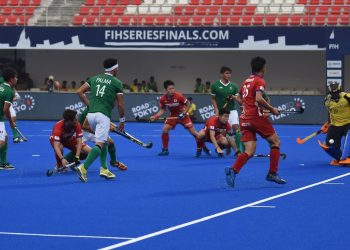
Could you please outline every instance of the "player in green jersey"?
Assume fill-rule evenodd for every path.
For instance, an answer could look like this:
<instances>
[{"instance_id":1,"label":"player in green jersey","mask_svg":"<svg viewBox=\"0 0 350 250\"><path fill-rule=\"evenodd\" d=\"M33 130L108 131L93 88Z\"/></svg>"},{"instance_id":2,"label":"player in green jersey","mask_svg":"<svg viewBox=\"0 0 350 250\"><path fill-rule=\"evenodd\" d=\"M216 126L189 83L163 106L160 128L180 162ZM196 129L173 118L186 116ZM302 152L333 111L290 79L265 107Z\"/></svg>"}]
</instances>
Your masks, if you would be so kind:
<instances>
[{"instance_id":1,"label":"player in green jersey","mask_svg":"<svg viewBox=\"0 0 350 250\"><path fill-rule=\"evenodd\" d=\"M4 120L6 116L8 120L11 128L15 128L16 124L11 118L10 109L14 96L14 91L13 89L17 82L17 73L13 68L8 68L3 70L2 76L4 80L4 83L0 85L0 169L7 170L12 170L16 168L10 164L7 160L8 137L6 132Z\"/></svg>"},{"instance_id":2,"label":"player in green jersey","mask_svg":"<svg viewBox=\"0 0 350 250\"><path fill-rule=\"evenodd\" d=\"M234 83L230 81L232 71L229 67L223 66L220 70L220 80L214 82L211 86L212 103L214 107L215 115L218 116L220 110L224 108L230 111L229 119L229 123L231 126L234 132L235 143L237 148L236 154L237 156L240 152L244 152L244 148L243 144L240 139L241 137L241 133L239 127L239 119L237 109L236 110L235 98L238 92L238 86Z\"/></svg>"},{"instance_id":3,"label":"player in green jersey","mask_svg":"<svg viewBox=\"0 0 350 250\"><path fill-rule=\"evenodd\" d=\"M107 168L107 157L108 147L107 145L109 134L112 109L116 105L119 111L120 121L118 129L123 131L125 126L123 89L122 82L115 77L118 71L118 63L116 58L109 58L104 60L103 67L104 65L105 72L89 78L77 91L79 97L89 108L89 112L86 118L89 125L95 134L96 140L95 146L91 150L84 163L77 167L77 171L79 178L82 182L87 182L87 171L90 165L100 156L100 162L101 166L100 171L100 176L109 179L114 179L115 175ZM88 98L85 93L90 90L90 97Z\"/></svg>"},{"instance_id":4,"label":"player in green jersey","mask_svg":"<svg viewBox=\"0 0 350 250\"><path fill-rule=\"evenodd\" d=\"M15 143L19 143L24 141L18 133L16 129L12 128L13 142ZM16 112L12 104L10 107L10 112L12 120L16 123L16 118L17 120L16 113ZM16 90L14 89L13 88L15 97L13 101L20 98L20 96ZM3 78L4 77L0 77L0 84L3 84L5 82Z\"/></svg>"},{"instance_id":5,"label":"player in green jersey","mask_svg":"<svg viewBox=\"0 0 350 250\"><path fill-rule=\"evenodd\" d=\"M96 138L94 134L94 131L92 131L87 122L85 122L89 109L87 106L79 116L78 118L83 130L83 142L90 142L94 143L96 142ZM110 156L110 165L119 169L123 171L127 170L127 166L123 163L117 160L116 157L116 149L115 144L112 138L108 136L108 142L107 140L108 146L108 152Z\"/></svg>"}]
</instances>

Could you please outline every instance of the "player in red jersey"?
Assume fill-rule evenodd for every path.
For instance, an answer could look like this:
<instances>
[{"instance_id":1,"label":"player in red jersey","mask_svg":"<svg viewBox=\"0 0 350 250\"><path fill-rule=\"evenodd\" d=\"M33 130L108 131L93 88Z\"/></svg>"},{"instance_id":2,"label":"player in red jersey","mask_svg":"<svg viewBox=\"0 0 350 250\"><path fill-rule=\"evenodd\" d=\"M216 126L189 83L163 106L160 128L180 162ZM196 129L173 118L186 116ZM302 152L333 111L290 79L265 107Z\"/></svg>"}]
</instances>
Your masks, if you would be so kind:
<instances>
[{"instance_id":1,"label":"player in red jersey","mask_svg":"<svg viewBox=\"0 0 350 250\"><path fill-rule=\"evenodd\" d=\"M180 93L175 90L174 83L170 80L166 80L163 85L167 93L160 98L160 111L156 114L150 117L150 121L156 120L165 113L167 107L170 112L170 116L166 118L162 131L162 151L157 155L161 156L165 156L169 155L168 147L169 141L169 133L170 129L175 129L176 125L181 124L185 128L197 139L197 132L194 127L192 122L188 114L188 110L190 106L190 104L186 98ZM207 154L210 154L209 150L206 148L204 148ZM197 142L197 147L199 147L199 142Z\"/></svg>"},{"instance_id":2,"label":"player in red jersey","mask_svg":"<svg viewBox=\"0 0 350 250\"><path fill-rule=\"evenodd\" d=\"M58 170L64 170L67 164L74 161L76 165L80 164L80 156L83 160L90 150L90 147L84 143L82 141L83 132L80 124L77 120L77 112L73 110L67 109L63 112L63 119L59 121L55 124L53 128L52 133L49 139L52 147L53 147L55 154L57 165ZM67 155L63 156L63 148L69 149L70 151Z\"/></svg>"},{"instance_id":3,"label":"player in red jersey","mask_svg":"<svg viewBox=\"0 0 350 250\"><path fill-rule=\"evenodd\" d=\"M220 116L212 116L206 121L204 129L198 132L198 139L203 142L210 142L215 146L215 150L219 157L223 157L223 153L222 149L226 147L226 154L229 154L232 146L236 154L240 152L237 147L232 137L232 132L229 120L230 111L226 109L220 109L218 113ZM200 157L200 150L198 155L195 156Z\"/></svg>"},{"instance_id":4,"label":"player in red jersey","mask_svg":"<svg viewBox=\"0 0 350 250\"><path fill-rule=\"evenodd\" d=\"M280 156L280 141L271 123L265 115L263 110L269 110L270 114L278 115L280 114L277 108L273 107L265 100L263 96L266 86L265 80L263 79L266 68L266 60L261 57L256 57L251 60L252 75L242 83L237 99L243 106L243 110L240 117L240 126L242 133L242 137L241 139L245 146L245 151L238 156L232 167L225 168L226 180L229 186L234 187L235 182L235 178L248 159L254 155L256 148L256 134L258 134L268 142L270 146L270 168L266 178L267 181L271 181L280 184L284 184L287 182L277 175Z\"/></svg>"}]
</instances>

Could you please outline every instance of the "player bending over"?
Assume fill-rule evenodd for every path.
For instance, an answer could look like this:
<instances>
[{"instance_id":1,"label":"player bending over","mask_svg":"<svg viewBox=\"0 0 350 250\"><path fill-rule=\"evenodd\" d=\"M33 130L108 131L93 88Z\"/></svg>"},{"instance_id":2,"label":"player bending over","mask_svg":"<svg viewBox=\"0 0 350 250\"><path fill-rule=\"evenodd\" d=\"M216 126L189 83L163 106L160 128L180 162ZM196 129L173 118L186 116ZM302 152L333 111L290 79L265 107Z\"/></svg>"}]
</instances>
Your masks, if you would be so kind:
<instances>
[{"instance_id":1,"label":"player bending over","mask_svg":"<svg viewBox=\"0 0 350 250\"><path fill-rule=\"evenodd\" d=\"M341 91L341 84L333 82L328 85L328 89L329 93L326 97L324 103L328 111L329 121L329 125L328 130L324 130L327 132L325 144L319 142L320 146L324 149L326 153L335 159L330 162L331 165L346 165L350 164L350 137L349 133L350 125L350 94ZM346 136L343 153L341 147L341 138Z\"/></svg>"},{"instance_id":2,"label":"player bending over","mask_svg":"<svg viewBox=\"0 0 350 250\"><path fill-rule=\"evenodd\" d=\"M83 111L79 117L79 121L82 125L83 133L83 142L90 142L94 143L96 142L96 138L93 131L88 124L88 123L87 119L85 119L88 113L89 109L87 106ZM116 149L115 144L112 138L108 137L107 141L108 145L108 152L110 156L110 165L119 169L123 171L127 170L127 166L121 162L116 160ZM113 125L112 124L114 123L111 123L111 128L114 129Z\"/></svg>"},{"instance_id":3,"label":"player bending over","mask_svg":"<svg viewBox=\"0 0 350 250\"><path fill-rule=\"evenodd\" d=\"M169 146L169 133L170 129L175 129L176 125L180 124L191 133L197 142L197 148L203 148L197 140L197 132L194 127L192 122L188 114L188 110L190 106L189 102L181 93L176 91L174 86L175 84L170 80L166 80L163 85L167 93L160 98L160 111L156 114L150 118L150 122L156 120L165 113L167 107L170 112L170 116L166 118L162 131L162 151L157 155L161 156L165 156L169 155L168 144ZM211 152L205 147L203 149L208 155Z\"/></svg>"},{"instance_id":4,"label":"player bending over","mask_svg":"<svg viewBox=\"0 0 350 250\"><path fill-rule=\"evenodd\" d=\"M240 119L240 126L242 133L242 141L245 147L245 151L238 156L232 167L225 168L226 180L229 186L234 187L235 183L235 177L250 158L254 155L256 148L256 143L257 139L256 134L258 134L268 142L270 146L270 166L269 171L266 177L266 181L271 181L280 184L284 184L287 182L277 175L280 156L280 141L271 123L268 118L264 116L263 109L269 110L271 114L278 115L280 114L277 108L273 107L265 100L263 96L266 86L265 80L263 79L266 68L265 66L266 62L264 58L260 57L256 57L251 60L252 75L243 82L237 97L244 107Z\"/></svg>"},{"instance_id":5,"label":"player bending over","mask_svg":"<svg viewBox=\"0 0 350 250\"><path fill-rule=\"evenodd\" d=\"M212 116L206 121L204 129L200 130L198 133L198 139L203 142L210 142L215 146L215 150L219 157L223 157L223 153L222 149L226 147L226 154L229 154L231 147L235 151L237 156L238 151L235 143L232 137L231 138L232 133L231 127L229 123L229 117L230 111L223 109L219 109L219 116ZM197 150L196 156L199 157L201 153L201 150Z\"/></svg>"},{"instance_id":6,"label":"player bending over","mask_svg":"<svg viewBox=\"0 0 350 250\"><path fill-rule=\"evenodd\" d=\"M56 160L56 167L58 171L65 171L67 163L75 162L76 166L80 164L80 159L85 159L90 150L89 146L82 142L82 138L83 134L80 124L77 119L77 112L73 110L67 109L63 112L63 119L59 121L54 125L51 136L49 137L50 143L53 148L55 154ZM67 155L63 156L63 150L65 147L71 151Z\"/></svg>"}]
</instances>

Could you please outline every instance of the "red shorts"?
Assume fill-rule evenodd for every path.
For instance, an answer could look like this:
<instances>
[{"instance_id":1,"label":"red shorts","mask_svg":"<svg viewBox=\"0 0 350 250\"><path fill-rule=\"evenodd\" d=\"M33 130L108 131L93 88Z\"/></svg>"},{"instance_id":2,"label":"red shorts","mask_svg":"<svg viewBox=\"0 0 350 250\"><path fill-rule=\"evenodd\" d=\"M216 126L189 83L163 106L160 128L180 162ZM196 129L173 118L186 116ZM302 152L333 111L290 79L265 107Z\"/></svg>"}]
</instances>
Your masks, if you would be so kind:
<instances>
[{"instance_id":1,"label":"red shorts","mask_svg":"<svg viewBox=\"0 0 350 250\"><path fill-rule=\"evenodd\" d=\"M72 139L65 141L60 141L60 142L63 146L63 147L68 149L75 153L76 153L77 142L76 138L72 138ZM62 165L61 161L56 153L55 154L57 165L57 166L61 167ZM50 139L50 143L53 149L54 147L53 142L54 144L54 140L51 136ZM87 144L84 142L82 142L82 148L84 148Z\"/></svg>"},{"instance_id":2,"label":"red shorts","mask_svg":"<svg viewBox=\"0 0 350 250\"><path fill-rule=\"evenodd\" d=\"M193 124L189 116L188 115L186 116L182 119L167 119L165 120L165 124L166 124L172 127L173 128L175 128L177 124L181 124L183 126L187 129L189 129L193 127Z\"/></svg>"},{"instance_id":3,"label":"red shorts","mask_svg":"<svg viewBox=\"0 0 350 250\"><path fill-rule=\"evenodd\" d=\"M263 138L267 138L271 136L276 133L271 123L268 118L264 117L257 117L259 118L251 119L240 119L240 128L242 135L241 141L243 142L252 141L257 141L256 134L258 134Z\"/></svg>"}]
</instances>

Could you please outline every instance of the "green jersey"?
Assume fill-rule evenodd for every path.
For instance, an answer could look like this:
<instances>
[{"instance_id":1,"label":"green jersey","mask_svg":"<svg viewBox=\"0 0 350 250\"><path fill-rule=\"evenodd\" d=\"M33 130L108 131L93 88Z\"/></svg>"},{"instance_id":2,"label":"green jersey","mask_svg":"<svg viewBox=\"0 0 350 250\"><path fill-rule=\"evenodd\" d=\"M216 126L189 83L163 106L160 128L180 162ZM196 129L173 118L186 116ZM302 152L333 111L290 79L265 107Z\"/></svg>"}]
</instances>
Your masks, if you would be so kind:
<instances>
[{"instance_id":1,"label":"green jersey","mask_svg":"<svg viewBox=\"0 0 350 250\"><path fill-rule=\"evenodd\" d=\"M235 96L238 92L238 87L235 83L231 82L224 84L219 80L215 82L214 82L211 87L211 94L214 95L218 106L218 110L222 109L226 102L228 94L229 95L233 95ZM235 101L232 101L225 107L229 110L236 110L235 103Z\"/></svg>"},{"instance_id":2,"label":"green jersey","mask_svg":"<svg viewBox=\"0 0 350 250\"><path fill-rule=\"evenodd\" d=\"M86 106L80 115L79 114L78 120L81 125L82 126L85 120L87 115L89 112L89 108L87 107Z\"/></svg>"},{"instance_id":3,"label":"green jersey","mask_svg":"<svg viewBox=\"0 0 350 250\"><path fill-rule=\"evenodd\" d=\"M0 77L0 84L3 84L5 82L3 78L4 77Z\"/></svg>"},{"instance_id":4,"label":"green jersey","mask_svg":"<svg viewBox=\"0 0 350 250\"><path fill-rule=\"evenodd\" d=\"M0 121L4 121L5 119L5 114L3 109L4 109L5 102L11 103L12 105L12 101L14 97L14 92L10 85L8 83L4 83L0 85Z\"/></svg>"},{"instance_id":5,"label":"green jersey","mask_svg":"<svg viewBox=\"0 0 350 250\"><path fill-rule=\"evenodd\" d=\"M100 74L90 78L87 82L90 86L91 93L89 99L90 103L89 108L89 113L94 113L98 112L102 113L111 118L112 108L113 110L115 99L117 94L123 94L123 89L122 82L118 79L110 74Z\"/></svg>"}]
</instances>

